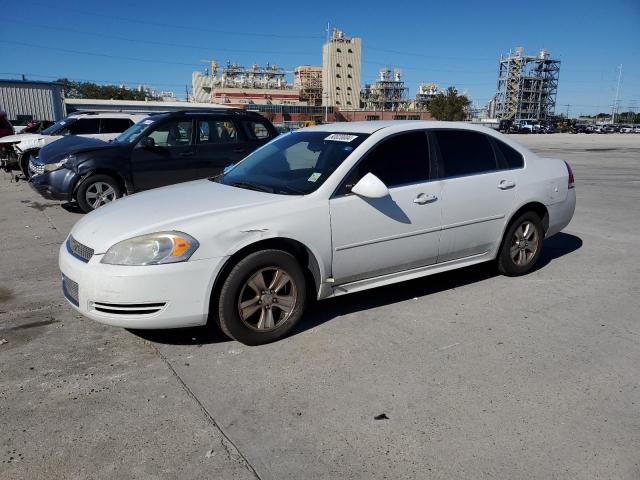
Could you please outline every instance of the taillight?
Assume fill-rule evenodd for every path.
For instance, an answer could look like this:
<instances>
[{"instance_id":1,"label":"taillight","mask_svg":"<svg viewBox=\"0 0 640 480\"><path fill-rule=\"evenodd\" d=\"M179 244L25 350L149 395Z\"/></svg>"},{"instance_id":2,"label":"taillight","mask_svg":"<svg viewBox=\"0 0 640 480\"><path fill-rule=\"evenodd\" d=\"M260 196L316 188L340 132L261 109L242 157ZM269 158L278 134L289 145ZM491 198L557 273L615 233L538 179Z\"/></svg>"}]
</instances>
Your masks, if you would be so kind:
<instances>
[{"instance_id":1,"label":"taillight","mask_svg":"<svg viewBox=\"0 0 640 480\"><path fill-rule=\"evenodd\" d=\"M568 187L569 189L574 188L575 184L574 185L575 180L574 179L574 175L572 169L569 164L565 161L566 167L567 165L568 175Z\"/></svg>"}]
</instances>

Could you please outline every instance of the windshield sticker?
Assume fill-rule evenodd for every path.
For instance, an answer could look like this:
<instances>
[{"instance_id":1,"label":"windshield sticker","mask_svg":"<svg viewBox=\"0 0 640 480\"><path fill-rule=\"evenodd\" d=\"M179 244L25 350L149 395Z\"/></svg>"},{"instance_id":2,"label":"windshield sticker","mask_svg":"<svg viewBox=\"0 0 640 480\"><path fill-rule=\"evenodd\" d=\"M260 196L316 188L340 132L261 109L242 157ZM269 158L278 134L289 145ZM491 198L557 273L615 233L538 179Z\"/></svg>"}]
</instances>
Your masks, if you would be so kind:
<instances>
[{"instance_id":1,"label":"windshield sticker","mask_svg":"<svg viewBox=\"0 0 640 480\"><path fill-rule=\"evenodd\" d=\"M155 122L152 121L154 120L147 119L149 120L144 120L142 123L145 125L149 125Z\"/></svg>"},{"instance_id":2,"label":"windshield sticker","mask_svg":"<svg viewBox=\"0 0 640 480\"><path fill-rule=\"evenodd\" d=\"M350 142L359 137L355 136L357 135L339 134L332 134L330 135L323 140L328 141Z\"/></svg>"},{"instance_id":3,"label":"windshield sticker","mask_svg":"<svg viewBox=\"0 0 640 480\"><path fill-rule=\"evenodd\" d=\"M348 151L349 152L353 150L353 147L351 146L347 146L343 147L344 152L345 151Z\"/></svg>"},{"instance_id":4,"label":"windshield sticker","mask_svg":"<svg viewBox=\"0 0 640 480\"><path fill-rule=\"evenodd\" d=\"M67 123L64 121L60 121L60 125L64 125Z\"/></svg>"},{"instance_id":5,"label":"windshield sticker","mask_svg":"<svg viewBox=\"0 0 640 480\"><path fill-rule=\"evenodd\" d=\"M315 172L308 178L308 182L315 182L321 177L322 173L320 172Z\"/></svg>"}]
</instances>

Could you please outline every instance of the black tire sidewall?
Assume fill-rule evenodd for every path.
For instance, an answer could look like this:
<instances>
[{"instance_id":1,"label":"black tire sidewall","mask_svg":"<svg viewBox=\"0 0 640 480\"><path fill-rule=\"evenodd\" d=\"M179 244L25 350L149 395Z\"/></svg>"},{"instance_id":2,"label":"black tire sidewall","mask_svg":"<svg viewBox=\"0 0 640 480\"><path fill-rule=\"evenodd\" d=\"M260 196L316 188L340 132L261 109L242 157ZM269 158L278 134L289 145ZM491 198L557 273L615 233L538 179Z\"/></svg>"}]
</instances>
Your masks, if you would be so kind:
<instances>
[{"instance_id":1,"label":"black tire sidewall","mask_svg":"<svg viewBox=\"0 0 640 480\"><path fill-rule=\"evenodd\" d=\"M541 218L536 213L532 212L525 212L513 220L506 231L498 257L498 264L500 272L508 276L518 276L526 274L533 269L539 258L543 247L544 231ZM529 221L533 224L537 231L540 241L538 248L532 260L527 265L521 266L517 265L510 256L511 240L516 230L524 221Z\"/></svg>"},{"instance_id":2,"label":"black tire sidewall","mask_svg":"<svg viewBox=\"0 0 640 480\"><path fill-rule=\"evenodd\" d=\"M282 338L290 332L300 320L306 307L307 293L305 275L297 259L291 254L281 250L270 249L252 253L237 263L225 279L219 295L216 321L223 332L232 338L247 345L259 345L269 343ZM299 300L292 314L287 321L273 330L265 332L258 332L244 324L237 311L237 299L241 289L248 278L258 270L269 267L279 267L287 271L295 283Z\"/></svg>"},{"instance_id":3,"label":"black tire sidewall","mask_svg":"<svg viewBox=\"0 0 640 480\"><path fill-rule=\"evenodd\" d=\"M99 182L108 183L115 191L116 195L114 200L119 198L123 195L121 189L118 183L112 176L104 174L98 174L90 176L84 180L82 182L78 188L76 194L76 200L81 209L86 213L93 211L93 208L87 203L85 198L86 190L94 183Z\"/></svg>"}]
</instances>

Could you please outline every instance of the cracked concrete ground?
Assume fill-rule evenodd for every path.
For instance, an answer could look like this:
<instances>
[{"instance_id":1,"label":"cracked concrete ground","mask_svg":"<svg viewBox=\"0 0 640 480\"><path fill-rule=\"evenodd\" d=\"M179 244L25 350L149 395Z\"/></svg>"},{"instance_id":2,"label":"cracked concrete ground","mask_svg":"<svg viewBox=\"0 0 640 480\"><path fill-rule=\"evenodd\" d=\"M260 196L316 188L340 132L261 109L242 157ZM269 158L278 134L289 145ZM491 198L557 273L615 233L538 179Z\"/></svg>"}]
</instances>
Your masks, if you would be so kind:
<instances>
[{"instance_id":1,"label":"cracked concrete ground","mask_svg":"<svg viewBox=\"0 0 640 480\"><path fill-rule=\"evenodd\" d=\"M514 137L541 153L570 161L576 174L578 206L574 220L563 233L546 241L540 268L524 278L498 277L490 266L480 266L318 303L294 335L276 344L252 348L227 340L219 332L197 329L157 332L134 332L102 326L78 316L61 298L56 258L58 246L81 214L35 195L24 182L16 183L0 173L0 245L3 255L0 273L0 479L212 478L237 479L364 478L421 478L640 479L640 378L639 273L640 135L559 135Z\"/></svg>"}]
</instances>

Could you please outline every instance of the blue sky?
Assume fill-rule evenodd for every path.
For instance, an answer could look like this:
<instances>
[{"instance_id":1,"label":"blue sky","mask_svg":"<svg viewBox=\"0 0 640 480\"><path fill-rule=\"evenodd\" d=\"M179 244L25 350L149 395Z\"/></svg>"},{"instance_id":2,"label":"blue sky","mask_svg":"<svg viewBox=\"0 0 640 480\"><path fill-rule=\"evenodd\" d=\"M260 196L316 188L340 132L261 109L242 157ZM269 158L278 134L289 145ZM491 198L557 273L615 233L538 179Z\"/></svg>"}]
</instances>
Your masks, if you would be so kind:
<instances>
[{"instance_id":1,"label":"blue sky","mask_svg":"<svg viewBox=\"0 0 640 480\"><path fill-rule=\"evenodd\" d=\"M221 64L229 60L246 65L272 63L289 70L300 64L321 64L321 50L327 22L363 39L363 82L373 82L381 66L399 67L413 97L420 82L436 82L444 87L452 85L468 93L476 105L486 104L495 91L499 55L521 45L532 55L546 47L554 58L562 60L557 108L564 113L570 103L570 115L610 110L616 88L618 64L624 67L619 102L623 111L631 107L640 112L640 0L503 2L492 1L426 2L359 2L329 1L307 2L181 2L158 0L153 2L74 0L41 1L5 0L0 11L0 78L13 78L22 73L37 81L62 77L91 80L103 83L143 83L184 96L185 85L190 85L192 71L205 68L205 61L214 58Z\"/></svg>"}]
</instances>

